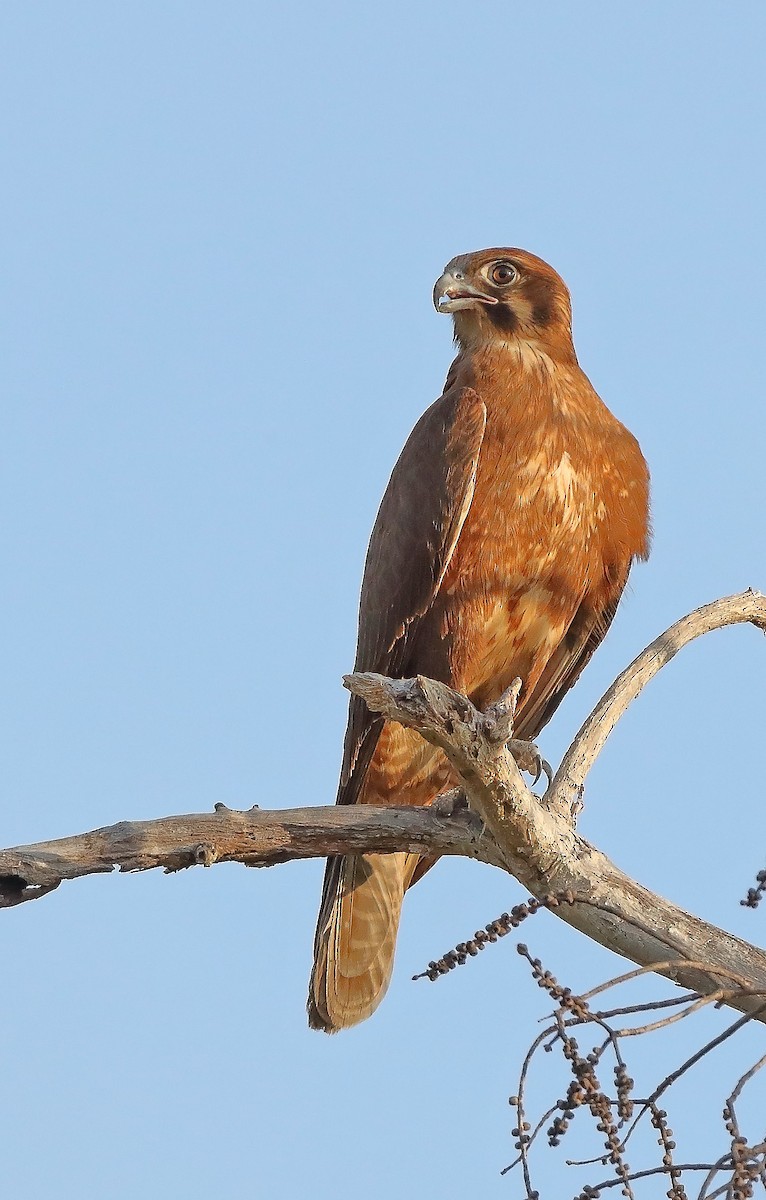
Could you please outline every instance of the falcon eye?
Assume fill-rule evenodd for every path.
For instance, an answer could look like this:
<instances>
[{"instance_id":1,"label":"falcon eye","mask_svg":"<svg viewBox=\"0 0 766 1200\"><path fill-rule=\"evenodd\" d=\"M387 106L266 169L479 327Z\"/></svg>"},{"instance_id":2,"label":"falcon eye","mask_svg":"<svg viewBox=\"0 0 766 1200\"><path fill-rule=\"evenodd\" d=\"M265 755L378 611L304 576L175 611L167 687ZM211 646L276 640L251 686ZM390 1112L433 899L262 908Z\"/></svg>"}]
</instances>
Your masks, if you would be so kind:
<instances>
[{"instance_id":1,"label":"falcon eye","mask_svg":"<svg viewBox=\"0 0 766 1200\"><path fill-rule=\"evenodd\" d=\"M518 276L517 269L509 262L505 261L501 261L494 264L490 269L489 274L489 278L492 283L502 286L507 285L515 281Z\"/></svg>"}]
</instances>

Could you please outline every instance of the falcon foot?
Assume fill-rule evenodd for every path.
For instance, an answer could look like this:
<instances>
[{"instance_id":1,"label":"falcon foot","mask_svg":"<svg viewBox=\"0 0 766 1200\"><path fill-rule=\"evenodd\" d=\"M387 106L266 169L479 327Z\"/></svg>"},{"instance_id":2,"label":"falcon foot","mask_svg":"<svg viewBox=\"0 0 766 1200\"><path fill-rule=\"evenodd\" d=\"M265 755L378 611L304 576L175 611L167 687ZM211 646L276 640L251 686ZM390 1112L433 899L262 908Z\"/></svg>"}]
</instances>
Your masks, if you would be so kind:
<instances>
[{"instance_id":1,"label":"falcon foot","mask_svg":"<svg viewBox=\"0 0 766 1200\"><path fill-rule=\"evenodd\" d=\"M450 818L461 812L467 812L469 808L467 797L461 788L454 788L437 796L432 802L429 807L440 816Z\"/></svg>"},{"instance_id":2,"label":"falcon foot","mask_svg":"<svg viewBox=\"0 0 766 1200\"><path fill-rule=\"evenodd\" d=\"M537 783L542 773L546 775L549 787L552 782L553 774L550 764L542 757L536 744L530 741L516 739L512 739L506 743L520 770L534 776L533 784Z\"/></svg>"}]
</instances>

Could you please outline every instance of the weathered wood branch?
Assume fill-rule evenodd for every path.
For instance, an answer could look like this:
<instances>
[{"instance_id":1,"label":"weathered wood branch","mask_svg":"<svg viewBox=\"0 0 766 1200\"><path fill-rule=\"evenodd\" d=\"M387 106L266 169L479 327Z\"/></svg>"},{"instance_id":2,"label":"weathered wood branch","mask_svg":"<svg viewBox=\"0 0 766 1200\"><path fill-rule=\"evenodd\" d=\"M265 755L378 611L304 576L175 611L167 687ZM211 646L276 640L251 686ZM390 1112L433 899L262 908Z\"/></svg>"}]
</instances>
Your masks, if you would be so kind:
<instances>
[{"instance_id":1,"label":"weathered wood branch","mask_svg":"<svg viewBox=\"0 0 766 1200\"><path fill-rule=\"evenodd\" d=\"M389 852L403 850L430 854L461 855L499 866L499 856L491 840L483 836L481 819L466 810L448 817L433 809L328 806L266 811L255 808L241 812L219 804L214 813L181 815L146 821L123 822L79 835L0 851L0 908L9 907L45 895L64 881L98 873L142 871L162 867L167 873L197 865L210 866L218 862L238 862L248 866L270 866L294 860L353 852Z\"/></svg>"},{"instance_id":2,"label":"weathered wood branch","mask_svg":"<svg viewBox=\"0 0 766 1200\"><path fill-rule=\"evenodd\" d=\"M549 808L528 789L510 752L486 737L486 716L445 685L428 679L394 680L371 674L346 676L346 684L375 711L411 727L442 748L462 778L471 808L481 816L502 857L502 865L535 896L572 894L576 903L559 905L552 911L595 941L643 966L675 960L660 972L690 990L705 993L724 987L733 976L747 981L752 990L766 994L766 953L690 914L629 878L601 852L576 832L573 815L562 816L555 805ZM736 1006L754 1012L764 1004L761 999L737 999ZM684 964L693 960L721 968L720 976Z\"/></svg>"},{"instance_id":3,"label":"weathered wood branch","mask_svg":"<svg viewBox=\"0 0 766 1200\"><path fill-rule=\"evenodd\" d=\"M579 731L556 773L551 795L555 793L558 803L571 798L582 788L586 776L616 724L628 707L653 677L686 645L698 637L725 626L738 623L751 623L766 633L766 596L750 589L743 593L722 598L700 608L682 618L657 638L621 673L596 706Z\"/></svg>"},{"instance_id":4,"label":"weathered wood branch","mask_svg":"<svg viewBox=\"0 0 766 1200\"><path fill-rule=\"evenodd\" d=\"M569 896L574 902L559 905L552 911L593 939L644 967L663 962L660 972L689 989L708 994L740 979L761 996L731 995L728 1002L764 1021L763 996L766 992L766 953L695 917L642 887L575 831L575 811L585 777L618 718L647 682L681 647L699 635L728 624L746 621L766 630L766 597L750 591L698 609L653 642L616 681L584 724L542 800L528 789L505 742L515 701L516 688L484 714L447 686L427 679L395 680L369 674L348 676L345 683L375 711L411 727L444 750L463 781L472 812L453 811L439 803L430 809L353 807L237 812L219 804L214 814L194 814L144 822L125 822L78 836L0 851L0 907L8 907L47 894L65 880L114 870L133 871L162 867L168 871L227 860L262 867L301 858L341 853L410 851L432 855L462 855L501 867L513 875L536 896Z\"/></svg>"}]
</instances>

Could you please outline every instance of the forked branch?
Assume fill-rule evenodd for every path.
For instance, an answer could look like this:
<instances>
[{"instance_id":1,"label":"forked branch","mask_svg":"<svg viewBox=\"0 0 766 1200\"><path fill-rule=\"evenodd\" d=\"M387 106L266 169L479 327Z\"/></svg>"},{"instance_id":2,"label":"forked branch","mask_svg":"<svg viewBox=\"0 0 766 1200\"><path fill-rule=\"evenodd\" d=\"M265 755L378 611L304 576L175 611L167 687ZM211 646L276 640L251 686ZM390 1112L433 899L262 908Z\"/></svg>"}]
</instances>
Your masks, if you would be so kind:
<instances>
[{"instance_id":1,"label":"forked branch","mask_svg":"<svg viewBox=\"0 0 766 1200\"><path fill-rule=\"evenodd\" d=\"M410 851L431 855L458 854L505 868L536 896L565 895L571 900L553 911L598 942L642 966L672 960L660 972L692 991L709 994L736 976L743 988L766 993L766 953L672 905L630 878L576 832L574 811L586 776L617 720L646 683L680 648L699 635L728 624L747 621L766 631L766 596L750 591L709 604L679 621L648 647L611 687L581 729L542 801L525 784L514 758L504 744L513 695L484 713L446 686L427 679L395 680L369 674L346 676L346 684L375 711L411 727L444 750L460 776L472 811L447 815L439 809L313 808L284 811L234 811L218 805L216 813L170 817L159 821L123 823L83 835L0 852L0 908L45 895L66 879L114 870L176 869L225 861L264 866L302 858L342 853ZM755 1006L747 998L730 1002L748 1012Z\"/></svg>"}]
</instances>

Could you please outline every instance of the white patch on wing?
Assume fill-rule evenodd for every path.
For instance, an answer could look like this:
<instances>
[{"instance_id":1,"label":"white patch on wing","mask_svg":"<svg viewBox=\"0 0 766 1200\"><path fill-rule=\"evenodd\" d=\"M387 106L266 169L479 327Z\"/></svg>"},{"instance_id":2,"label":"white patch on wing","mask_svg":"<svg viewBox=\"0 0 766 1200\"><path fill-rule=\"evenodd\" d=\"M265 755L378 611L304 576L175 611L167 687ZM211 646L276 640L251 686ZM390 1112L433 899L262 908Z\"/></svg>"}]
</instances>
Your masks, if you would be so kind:
<instances>
[{"instance_id":1,"label":"white patch on wing","mask_svg":"<svg viewBox=\"0 0 766 1200\"><path fill-rule=\"evenodd\" d=\"M447 550L442 568L438 578L435 582L434 595L439 592L451 561L467 516L472 503L474 495L480 452L487 420L486 408L482 403L483 416L481 437L478 444L472 465L470 474L460 508L455 521L455 527L452 544Z\"/></svg>"}]
</instances>

